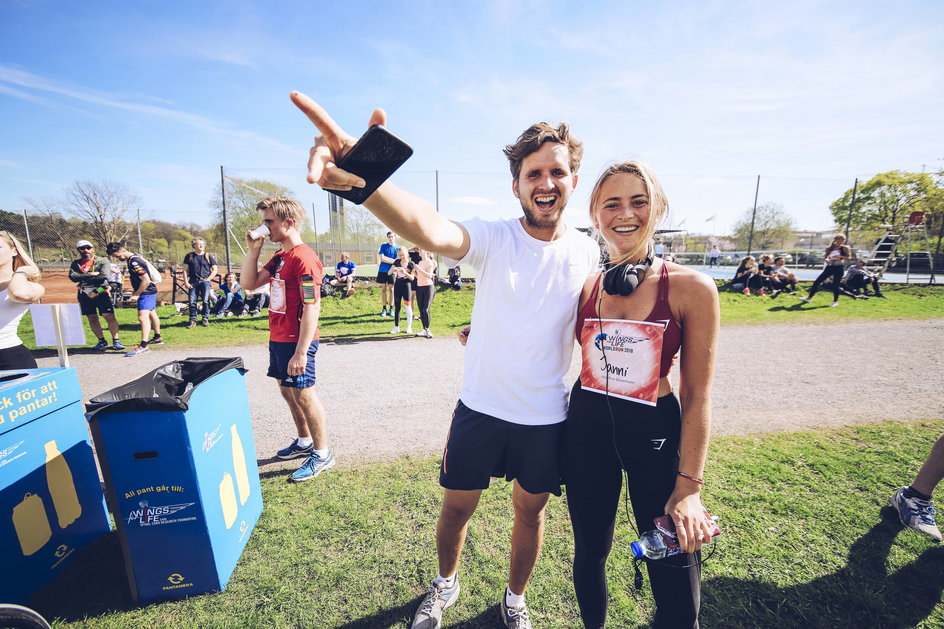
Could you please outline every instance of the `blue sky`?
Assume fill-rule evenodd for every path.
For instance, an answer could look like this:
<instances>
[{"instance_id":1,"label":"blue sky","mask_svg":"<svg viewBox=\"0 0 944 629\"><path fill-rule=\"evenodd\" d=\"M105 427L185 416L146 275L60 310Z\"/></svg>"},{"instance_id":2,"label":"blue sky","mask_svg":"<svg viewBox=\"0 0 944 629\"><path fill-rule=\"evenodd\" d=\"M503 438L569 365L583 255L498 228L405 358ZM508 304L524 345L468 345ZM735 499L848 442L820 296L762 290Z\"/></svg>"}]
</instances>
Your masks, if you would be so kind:
<instances>
[{"instance_id":1,"label":"blue sky","mask_svg":"<svg viewBox=\"0 0 944 629\"><path fill-rule=\"evenodd\" d=\"M465 2L169 2L0 0L0 209L21 211L24 197L55 197L74 180L105 180L124 184L140 195L142 216L206 224L213 218L208 205L222 165L234 176L268 178L288 186L323 217L327 203L325 193L304 183L304 168L314 129L287 99L294 88L318 99L347 131L360 136L374 107L386 108L389 128L412 144L416 152L395 179L409 190L433 201L438 169L440 209L450 218L517 216L519 212L501 148L533 122L567 120L586 147L580 183L566 215L570 224L585 225L587 196L600 169L613 158L642 157L662 179L671 203L670 225L722 234L753 202L756 177L761 174L760 201L780 201L803 229L829 229L828 204L859 179L890 169L940 170L944 153L944 2L923 2L674 2L670 3L495 1Z\"/></svg>"}]
</instances>

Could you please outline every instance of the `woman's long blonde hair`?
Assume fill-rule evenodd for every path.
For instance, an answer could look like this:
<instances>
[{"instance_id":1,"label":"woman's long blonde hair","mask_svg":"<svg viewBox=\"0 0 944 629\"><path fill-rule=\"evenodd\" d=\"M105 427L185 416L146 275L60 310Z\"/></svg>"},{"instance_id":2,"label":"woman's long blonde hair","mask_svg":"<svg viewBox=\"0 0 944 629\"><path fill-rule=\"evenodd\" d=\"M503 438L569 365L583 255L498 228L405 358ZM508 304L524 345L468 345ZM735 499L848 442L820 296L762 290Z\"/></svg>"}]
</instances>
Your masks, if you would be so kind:
<instances>
[{"instance_id":1,"label":"woman's long blonde hair","mask_svg":"<svg viewBox=\"0 0 944 629\"><path fill-rule=\"evenodd\" d=\"M14 271L22 267L30 267L31 272L27 276L30 281L38 281L40 277L39 269L20 242L14 235L9 232L4 230L0 230L0 238L4 239L8 245L14 252L14 256L12 262Z\"/></svg>"},{"instance_id":2,"label":"woman's long blonde hair","mask_svg":"<svg viewBox=\"0 0 944 629\"><path fill-rule=\"evenodd\" d=\"M603 183L611 177L617 174L628 174L636 176L643 182L649 199L650 215L648 223L640 231L640 242L634 250L617 256L611 250L611 264L620 264L639 260L645 256L651 246L655 230L665 217L668 211L668 201L660 183L652 170L644 163L638 160L628 160L609 165L598 178L592 190L590 198L590 216L595 226L598 222L600 194ZM602 240L601 233L594 227L595 236Z\"/></svg>"}]
</instances>

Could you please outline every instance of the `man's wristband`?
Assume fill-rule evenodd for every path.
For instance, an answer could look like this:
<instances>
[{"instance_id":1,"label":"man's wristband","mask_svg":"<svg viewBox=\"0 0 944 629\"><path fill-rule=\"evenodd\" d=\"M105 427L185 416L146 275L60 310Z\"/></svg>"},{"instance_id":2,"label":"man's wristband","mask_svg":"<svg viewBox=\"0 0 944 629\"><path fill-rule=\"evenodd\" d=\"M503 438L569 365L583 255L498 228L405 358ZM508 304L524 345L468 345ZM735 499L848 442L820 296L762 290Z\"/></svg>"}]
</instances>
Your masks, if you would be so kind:
<instances>
[{"instance_id":1,"label":"man's wristband","mask_svg":"<svg viewBox=\"0 0 944 629\"><path fill-rule=\"evenodd\" d=\"M24 271L20 270L16 270L13 274L21 274L28 277L28 273Z\"/></svg>"}]
</instances>

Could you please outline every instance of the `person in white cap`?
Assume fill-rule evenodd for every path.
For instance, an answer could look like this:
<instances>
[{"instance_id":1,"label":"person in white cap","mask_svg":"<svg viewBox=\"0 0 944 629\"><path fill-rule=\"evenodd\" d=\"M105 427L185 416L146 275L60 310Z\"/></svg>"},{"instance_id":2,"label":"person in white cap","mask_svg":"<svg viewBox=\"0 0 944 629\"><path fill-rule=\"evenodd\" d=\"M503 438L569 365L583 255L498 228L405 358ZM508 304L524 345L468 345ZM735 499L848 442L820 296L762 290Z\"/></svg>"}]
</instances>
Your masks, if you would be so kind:
<instances>
[{"instance_id":1,"label":"person in white cap","mask_svg":"<svg viewBox=\"0 0 944 629\"><path fill-rule=\"evenodd\" d=\"M90 329L98 340L92 349L102 351L108 349L109 345L105 340L99 314L104 317L113 340L111 348L117 350L126 350L125 346L119 341L119 326L114 314L114 307L110 292L111 288L108 280L111 270L110 260L106 257L96 257L94 245L89 240L80 240L75 244L80 257L72 262L69 273L69 279L78 284L78 301L81 313L87 317Z\"/></svg>"}]
</instances>

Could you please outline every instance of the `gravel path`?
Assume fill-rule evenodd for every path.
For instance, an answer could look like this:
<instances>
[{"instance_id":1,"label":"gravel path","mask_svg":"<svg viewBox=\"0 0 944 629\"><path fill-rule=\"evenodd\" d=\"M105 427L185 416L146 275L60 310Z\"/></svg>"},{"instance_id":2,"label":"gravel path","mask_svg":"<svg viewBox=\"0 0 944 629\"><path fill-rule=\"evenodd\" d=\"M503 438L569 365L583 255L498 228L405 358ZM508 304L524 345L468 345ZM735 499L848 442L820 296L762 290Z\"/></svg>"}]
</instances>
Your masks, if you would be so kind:
<instances>
[{"instance_id":1,"label":"gravel path","mask_svg":"<svg viewBox=\"0 0 944 629\"><path fill-rule=\"evenodd\" d=\"M859 424L889 419L914 420L944 418L941 374L944 352L944 319L927 320L879 321L815 325L726 326L721 331L713 403L713 435L733 435ZM403 337L353 343L324 343L318 353L316 389L327 410L332 444L342 465L409 454L428 455L441 451L462 379L462 349L455 337L424 339ZM86 399L170 361L193 355L242 356L248 370L247 377L259 465L290 465L267 458L294 437L291 419L273 380L264 376L269 361L265 345L180 351L166 344L136 358L86 353L69 356L78 373ZM388 376L362 377L377 365L394 360L409 365L416 376L407 387ZM580 367L576 351L566 381L572 384ZM56 366L57 358L39 359L40 366ZM350 383L357 373L362 383L353 394Z\"/></svg>"}]
</instances>

